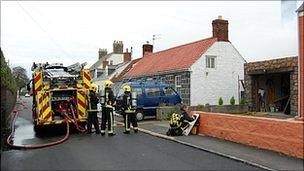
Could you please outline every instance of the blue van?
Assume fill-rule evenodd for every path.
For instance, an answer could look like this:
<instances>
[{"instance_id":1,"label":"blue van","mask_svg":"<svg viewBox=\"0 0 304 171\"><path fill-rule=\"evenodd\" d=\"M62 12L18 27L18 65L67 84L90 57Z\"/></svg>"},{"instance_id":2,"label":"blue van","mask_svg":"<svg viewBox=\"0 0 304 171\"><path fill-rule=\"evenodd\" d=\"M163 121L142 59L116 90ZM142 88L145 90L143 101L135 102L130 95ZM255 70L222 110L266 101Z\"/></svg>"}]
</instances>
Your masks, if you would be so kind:
<instances>
[{"instance_id":1,"label":"blue van","mask_svg":"<svg viewBox=\"0 0 304 171\"><path fill-rule=\"evenodd\" d=\"M168 105L166 106L179 104L183 101L182 100L180 96L172 87L167 84L151 81L148 82L129 82L122 84L120 89L117 95L116 101L116 105L115 107L116 113L121 114L121 107L123 91L122 88L125 85L129 85L131 88L132 92L136 92L137 96L137 112L136 117L139 122L145 118L155 118L156 116L156 108L160 105Z\"/></svg>"}]
</instances>

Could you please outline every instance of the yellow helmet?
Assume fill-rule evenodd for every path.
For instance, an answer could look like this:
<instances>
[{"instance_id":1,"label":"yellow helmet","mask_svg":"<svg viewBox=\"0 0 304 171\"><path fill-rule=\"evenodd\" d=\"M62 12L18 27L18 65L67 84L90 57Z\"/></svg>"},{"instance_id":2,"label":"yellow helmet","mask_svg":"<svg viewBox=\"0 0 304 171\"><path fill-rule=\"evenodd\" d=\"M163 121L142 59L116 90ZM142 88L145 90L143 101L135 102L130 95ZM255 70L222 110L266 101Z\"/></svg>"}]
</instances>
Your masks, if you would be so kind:
<instances>
[{"instance_id":1,"label":"yellow helmet","mask_svg":"<svg viewBox=\"0 0 304 171\"><path fill-rule=\"evenodd\" d=\"M91 83L90 90L95 91L93 92L97 92L97 87L99 86L95 85L97 84Z\"/></svg>"},{"instance_id":2,"label":"yellow helmet","mask_svg":"<svg viewBox=\"0 0 304 171\"><path fill-rule=\"evenodd\" d=\"M112 81L108 80L107 79L104 83L104 87L107 88L111 88L113 84Z\"/></svg>"},{"instance_id":3,"label":"yellow helmet","mask_svg":"<svg viewBox=\"0 0 304 171\"><path fill-rule=\"evenodd\" d=\"M129 85L125 85L123 88L124 92L131 92L131 87Z\"/></svg>"}]
</instances>

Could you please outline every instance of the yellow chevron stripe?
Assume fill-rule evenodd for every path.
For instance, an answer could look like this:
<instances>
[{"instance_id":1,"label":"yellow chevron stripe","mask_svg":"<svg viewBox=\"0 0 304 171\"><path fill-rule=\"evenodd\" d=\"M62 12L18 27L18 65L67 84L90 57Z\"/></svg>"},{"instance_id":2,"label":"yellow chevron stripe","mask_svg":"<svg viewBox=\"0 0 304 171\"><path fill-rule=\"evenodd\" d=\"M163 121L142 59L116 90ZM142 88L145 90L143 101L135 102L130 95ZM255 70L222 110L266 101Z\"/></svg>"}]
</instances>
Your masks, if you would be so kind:
<instances>
[{"instance_id":1,"label":"yellow chevron stripe","mask_svg":"<svg viewBox=\"0 0 304 171\"><path fill-rule=\"evenodd\" d=\"M43 112L42 117L43 115L43 119L45 119L47 115L51 110L51 108L49 107ZM48 121L51 121L52 119L52 117L48 118Z\"/></svg>"},{"instance_id":2,"label":"yellow chevron stripe","mask_svg":"<svg viewBox=\"0 0 304 171\"><path fill-rule=\"evenodd\" d=\"M78 93L77 96L78 96L78 100L80 100L85 103L86 101L85 97L80 93Z\"/></svg>"},{"instance_id":3,"label":"yellow chevron stripe","mask_svg":"<svg viewBox=\"0 0 304 171\"><path fill-rule=\"evenodd\" d=\"M39 87L42 83L42 73L40 72L38 72L36 73L34 78L36 78L36 76L41 74L41 79L40 79L36 82L35 83L35 88Z\"/></svg>"},{"instance_id":4,"label":"yellow chevron stripe","mask_svg":"<svg viewBox=\"0 0 304 171\"><path fill-rule=\"evenodd\" d=\"M81 91L77 91L77 100L82 102L86 105L87 105L87 101L85 97L79 92ZM78 103L78 111L80 111L85 115L83 117L79 115L79 119L84 118L87 116L87 112L86 108L85 108Z\"/></svg>"},{"instance_id":5,"label":"yellow chevron stripe","mask_svg":"<svg viewBox=\"0 0 304 171\"><path fill-rule=\"evenodd\" d=\"M39 99L42 97L43 93L41 92L39 92L36 97L37 97L36 101L37 105L37 109L36 107L37 111L38 115L39 115L39 119L43 119L43 117L40 113L40 111L42 108L42 103L39 103Z\"/></svg>"},{"instance_id":6,"label":"yellow chevron stripe","mask_svg":"<svg viewBox=\"0 0 304 171\"><path fill-rule=\"evenodd\" d=\"M90 88L90 84L91 84L89 80L85 79L83 79L84 84L88 85Z\"/></svg>"},{"instance_id":7,"label":"yellow chevron stripe","mask_svg":"<svg viewBox=\"0 0 304 171\"><path fill-rule=\"evenodd\" d=\"M56 121L55 124L60 124L64 121L62 120L60 121Z\"/></svg>"}]
</instances>

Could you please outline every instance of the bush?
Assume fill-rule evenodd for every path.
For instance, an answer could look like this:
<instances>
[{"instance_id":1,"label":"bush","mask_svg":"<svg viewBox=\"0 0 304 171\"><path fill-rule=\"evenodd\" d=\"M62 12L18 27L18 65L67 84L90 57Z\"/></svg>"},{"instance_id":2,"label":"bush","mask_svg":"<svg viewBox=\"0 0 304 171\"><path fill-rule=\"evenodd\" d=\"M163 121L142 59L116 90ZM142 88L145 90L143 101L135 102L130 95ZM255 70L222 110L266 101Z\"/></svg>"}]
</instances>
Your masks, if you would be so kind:
<instances>
[{"instance_id":1,"label":"bush","mask_svg":"<svg viewBox=\"0 0 304 171\"><path fill-rule=\"evenodd\" d=\"M0 72L1 82L1 88L2 86L4 87L11 91L12 93L16 93L17 89L16 81L11 71L11 70L5 61L5 59L3 55L2 50L0 50L1 56L1 68Z\"/></svg>"},{"instance_id":2,"label":"bush","mask_svg":"<svg viewBox=\"0 0 304 171\"><path fill-rule=\"evenodd\" d=\"M238 103L241 105L245 105L245 101L246 102L244 98L241 98L240 102Z\"/></svg>"},{"instance_id":3,"label":"bush","mask_svg":"<svg viewBox=\"0 0 304 171\"><path fill-rule=\"evenodd\" d=\"M201 104L198 104L196 108L196 110L200 111L204 109L205 106Z\"/></svg>"},{"instance_id":4,"label":"bush","mask_svg":"<svg viewBox=\"0 0 304 171\"><path fill-rule=\"evenodd\" d=\"M233 105L235 105L235 99L233 95L230 100L230 104Z\"/></svg>"},{"instance_id":5,"label":"bush","mask_svg":"<svg viewBox=\"0 0 304 171\"><path fill-rule=\"evenodd\" d=\"M223 100L221 96L218 101L219 106L220 105L223 105Z\"/></svg>"}]
</instances>

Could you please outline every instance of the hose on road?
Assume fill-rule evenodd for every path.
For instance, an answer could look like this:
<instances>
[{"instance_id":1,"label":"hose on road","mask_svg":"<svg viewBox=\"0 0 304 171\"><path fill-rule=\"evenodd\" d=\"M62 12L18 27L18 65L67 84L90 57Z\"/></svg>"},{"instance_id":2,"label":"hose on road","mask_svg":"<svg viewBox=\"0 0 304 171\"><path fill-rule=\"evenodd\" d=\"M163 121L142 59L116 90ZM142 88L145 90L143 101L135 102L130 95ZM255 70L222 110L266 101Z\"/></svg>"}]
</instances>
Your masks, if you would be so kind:
<instances>
[{"instance_id":1,"label":"hose on road","mask_svg":"<svg viewBox=\"0 0 304 171\"><path fill-rule=\"evenodd\" d=\"M20 113L16 110L13 111L14 114L11 129L12 130L10 135L8 136L7 141L6 141L9 146L14 149L35 149L48 147L60 144L68 140L70 135L70 127L69 122L73 123L78 131L84 133L86 130L83 128L79 126L78 122L75 121L75 115L72 104L70 107L71 109L73 118L70 118L66 112L63 112L65 118L64 120L66 123L66 131L67 129L65 136L61 139L57 141L43 144L35 144L19 145L13 144L13 143L12 139L15 132L15 123L19 114ZM26 105L22 104L23 107L26 107L24 106Z\"/></svg>"}]
</instances>

